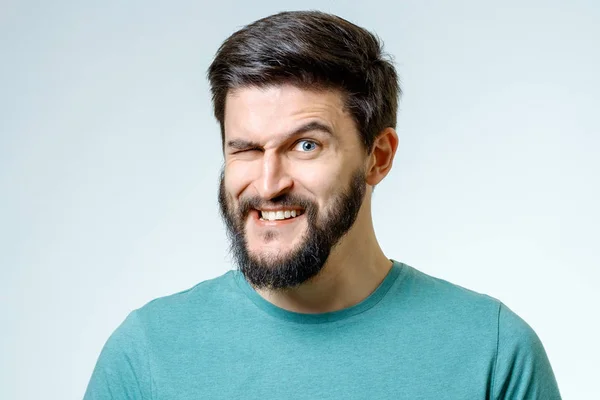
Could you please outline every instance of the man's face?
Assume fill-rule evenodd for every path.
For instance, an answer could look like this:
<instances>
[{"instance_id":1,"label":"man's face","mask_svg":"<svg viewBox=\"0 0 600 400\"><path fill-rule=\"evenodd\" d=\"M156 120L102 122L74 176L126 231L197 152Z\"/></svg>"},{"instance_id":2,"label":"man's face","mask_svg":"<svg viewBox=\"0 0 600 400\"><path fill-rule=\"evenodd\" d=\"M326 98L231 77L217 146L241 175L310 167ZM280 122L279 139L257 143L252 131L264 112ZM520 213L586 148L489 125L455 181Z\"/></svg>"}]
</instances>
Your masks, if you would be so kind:
<instances>
[{"instance_id":1,"label":"man's face","mask_svg":"<svg viewBox=\"0 0 600 400\"><path fill-rule=\"evenodd\" d=\"M365 175L365 152L353 120L344 109L341 95L336 91L309 91L286 85L263 88L244 88L231 92L226 99L225 128L225 165L221 179L219 194L220 209L227 227L233 253L240 269L250 283L259 288L282 289L296 286L317 275L326 263L332 249L353 226L361 207L366 190Z\"/></svg>"}]
</instances>

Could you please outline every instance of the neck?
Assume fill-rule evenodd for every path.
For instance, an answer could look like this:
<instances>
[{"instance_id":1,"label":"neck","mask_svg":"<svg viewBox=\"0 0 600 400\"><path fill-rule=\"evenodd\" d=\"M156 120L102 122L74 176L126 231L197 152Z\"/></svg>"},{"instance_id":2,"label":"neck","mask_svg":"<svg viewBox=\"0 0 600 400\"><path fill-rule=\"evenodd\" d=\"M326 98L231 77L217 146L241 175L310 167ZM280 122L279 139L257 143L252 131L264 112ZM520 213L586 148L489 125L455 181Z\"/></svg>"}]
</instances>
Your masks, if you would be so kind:
<instances>
[{"instance_id":1,"label":"neck","mask_svg":"<svg viewBox=\"0 0 600 400\"><path fill-rule=\"evenodd\" d=\"M392 263L384 254L376 239L370 214L370 207L363 207L354 225L332 251L325 265L317 276L297 287L283 290L274 291L262 289L256 291L265 299L278 307L291 311L310 314L336 311L347 308L359 303L375 291L390 270Z\"/></svg>"}]
</instances>

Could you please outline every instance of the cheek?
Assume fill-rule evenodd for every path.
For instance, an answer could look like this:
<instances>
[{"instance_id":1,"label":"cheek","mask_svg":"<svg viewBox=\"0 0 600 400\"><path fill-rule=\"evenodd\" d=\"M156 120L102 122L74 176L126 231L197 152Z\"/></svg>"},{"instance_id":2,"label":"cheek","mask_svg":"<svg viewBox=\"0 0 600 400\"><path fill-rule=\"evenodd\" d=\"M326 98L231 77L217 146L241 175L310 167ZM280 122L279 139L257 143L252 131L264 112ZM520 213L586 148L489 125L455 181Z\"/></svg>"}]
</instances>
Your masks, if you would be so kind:
<instances>
[{"instance_id":1,"label":"cheek","mask_svg":"<svg viewBox=\"0 0 600 400\"><path fill-rule=\"evenodd\" d=\"M252 181L251 175L248 166L245 166L240 163L231 163L225 166L225 170L224 183L227 193L234 198L238 198L240 195L248 186Z\"/></svg>"},{"instance_id":2,"label":"cheek","mask_svg":"<svg viewBox=\"0 0 600 400\"><path fill-rule=\"evenodd\" d=\"M311 193L322 207L327 205L329 199L338 192L348 178L341 167L323 163L316 164L311 165L302 165L301 168L296 168L293 174L294 181L300 186Z\"/></svg>"}]
</instances>

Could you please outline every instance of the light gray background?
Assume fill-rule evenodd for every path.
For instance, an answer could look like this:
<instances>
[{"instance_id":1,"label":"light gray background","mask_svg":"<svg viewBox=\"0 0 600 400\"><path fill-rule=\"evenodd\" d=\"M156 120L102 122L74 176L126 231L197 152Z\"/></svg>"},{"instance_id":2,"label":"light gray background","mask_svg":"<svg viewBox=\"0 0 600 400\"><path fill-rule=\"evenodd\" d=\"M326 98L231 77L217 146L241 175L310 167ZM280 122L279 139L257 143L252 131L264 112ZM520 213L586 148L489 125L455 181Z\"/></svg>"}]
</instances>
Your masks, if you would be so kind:
<instances>
[{"instance_id":1,"label":"light gray background","mask_svg":"<svg viewBox=\"0 0 600 400\"><path fill-rule=\"evenodd\" d=\"M220 275L232 267L216 204L217 177L221 162L219 127L213 119L205 72L219 44L233 31L256 19L281 10L314 8L334 12L379 34L396 61L404 92L399 118L400 145L393 171L375 193L374 218L380 241L388 256L405 262L425 272L496 297L528 321L542 339L565 399L594 398L600 373L598 269L599 183L600 7L596 1L485 2L479 1L369 1L364 3L309 1L71 1L3 1L0 8L0 294L1 298L0 393L2 399L81 399L99 352L109 335L131 310L156 297L183 290L200 281Z\"/></svg>"}]
</instances>

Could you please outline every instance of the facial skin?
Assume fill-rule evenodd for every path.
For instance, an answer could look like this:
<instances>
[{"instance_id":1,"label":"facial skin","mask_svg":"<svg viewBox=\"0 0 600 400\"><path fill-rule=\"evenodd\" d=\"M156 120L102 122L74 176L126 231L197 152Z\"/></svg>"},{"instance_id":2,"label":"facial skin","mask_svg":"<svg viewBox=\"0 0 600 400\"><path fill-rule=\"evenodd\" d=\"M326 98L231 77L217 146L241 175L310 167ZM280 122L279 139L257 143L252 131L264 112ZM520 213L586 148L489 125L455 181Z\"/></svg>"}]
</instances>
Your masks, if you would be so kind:
<instances>
[{"instance_id":1,"label":"facial skin","mask_svg":"<svg viewBox=\"0 0 600 400\"><path fill-rule=\"evenodd\" d=\"M223 177L220 184L219 201L222 215L226 224L231 242L231 250L247 280L256 288L284 289L296 286L305 282L318 274L325 264L333 247L354 223L363 201L365 192L364 173L361 168L352 178L349 187L332 199L329 211L320 212L317 203L308 198L289 194L284 194L267 202L262 201L260 197L242 199L237 211L227 200ZM244 221L257 209L263 209L272 203L275 208L282 207L286 209L300 207L304 212L301 216L284 221L257 222L265 226L264 235L264 242L276 241L282 234L275 226L304 221L306 227L299 244L294 248L286 252L278 252L274 254L252 254L249 249Z\"/></svg>"},{"instance_id":2,"label":"facial skin","mask_svg":"<svg viewBox=\"0 0 600 400\"><path fill-rule=\"evenodd\" d=\"M263 88L248 87L229 92L226 100L224 153L225 161L219 194L220 207L232 241L232 249L241 270L250 283L257 288L288 289L310 282L320 275L339 247L356 227L357 221L366 228L364 234L369 235L372 230L365 221L370 221L370 210L363 210L366 198L370 208L371 186L383 178L391 165L391 158L387 157L387 166L381 169L376 160L377 147L371 154L367 154L351 115L345 110L341 94L336 91L309 91L286 85ZM283 220L263 220L260 211L296 211L297 217ZM392 143L391 157L395 151L395 144Z\"/></svg>"}]
</instances>

